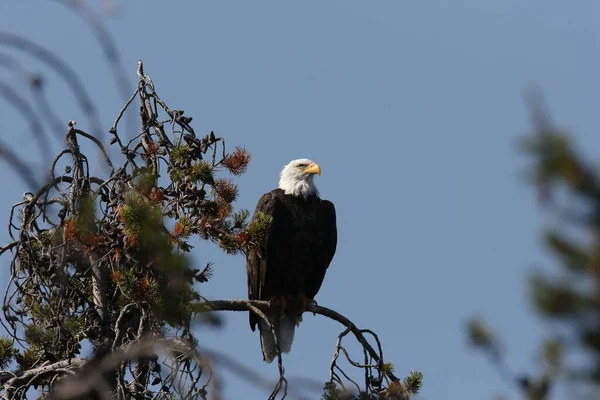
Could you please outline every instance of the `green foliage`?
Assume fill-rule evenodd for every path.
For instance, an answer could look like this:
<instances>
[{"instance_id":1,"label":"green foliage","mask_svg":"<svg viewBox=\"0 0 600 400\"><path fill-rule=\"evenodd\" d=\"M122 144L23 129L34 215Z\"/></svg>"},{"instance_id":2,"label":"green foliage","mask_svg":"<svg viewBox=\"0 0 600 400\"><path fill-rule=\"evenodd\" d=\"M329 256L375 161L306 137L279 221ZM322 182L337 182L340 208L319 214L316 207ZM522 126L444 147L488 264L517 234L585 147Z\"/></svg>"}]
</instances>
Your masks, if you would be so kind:
<instances>
[{"instance_id":1,"label":"green foliage","mask_svg":"<svg viewBox=\"0 0 600 400\"><path fill-rule=\"evenodd\" d=\"M355 395L346 389L340 388L332 381L325 383L320 400L409 400L414 396L418 394L422 386L423 380L423 374L418 371L411 371L409 375L402 382L398 381L390 382L387 388L383 388L380 392L364 392L362 391ZM383 367L390 372L394 367L388 363Z\"/></svg>"},{"instance_id":2,"label":"green foliage","mask_svg":"<svg viewBox=\"0 0 600 400\"><path fill-rule=\"evenodd\" d=\"M385 363L384 363L381 369L382 373L386 374L391 373L393 373L395 368L393 364L389 362Z\"/></svg>"},{"instance_id":3,"label":"green foliage","mask_svg":"<svg viewBox=\"0 0 600 400\"><path fill-rule=\"evenodd\" d=\"M247 220L250 214L250 211L246 209L242 209L232 215L233 227L235 229L245 229L247 226Z\"/></svg>"},{"instance_id":4,"label":"green foliage","mask_svg":"<svg viewBox=\"0 0 600 400\"><path fill-rule=\"evenodd\" d=\"M261 212L259 212L249 224L246 230L246 234L248 235L249 241L259 241L263 239L272 221L271 217Z\"/></svg>"},{"instance_id":5,"label":"green foliage","mask_svg":"<svg viewBox=\"0 0 600 400\"><path fill-rule=\"evenodd\" d=\"M215 218L219 217L219 204L215 201L211 200L207 200L203 202L199 208L204 216Z\"/></svg>"},{"instance_id":6,"label":"green foliage","mask_svg":"<svg viewBox=\"0 0 600 400\"><path fill-rule=\"evenodd\" d=\"M422 387L423 379L423 373L416 371L411 371L409 375L404 379L403 383L405 388L410 395L414 395L418 393Z\"/></svg>"},{"instance_id":7,"label":"green foliage","mask_svg":"<svg viewBox=\"0 0 600 400\"><path fill-rule=\"evenodd\" d=\"M580 247L562 233L555 230L552 230L545 233L545 241L547 246L570 271L578 273L584 273L589 268L591 257L585 249Z\"/></svg>"},{"instance_id":8,"label":"green foliage","mask_svg":"<svg viewBox=\"0 0 600 400\"><path fill-rule=\"evenodd\" d=\"M120 298L120 301L123 306L131 302L143 302L152 305L161 305L163 297L158 282L153 278L140 277L135 271L123 268L113 273L113 278L116 282L124 297Z\"/></svg>"},{"instance_id":9,"label":"green foliage","mask_svg":"<svg viewBox=\"0 0 600 400\"><path fill-rule=\"evenodd\" d=\"M555 279L549 278L538 274L530 277L530 289L532 302L541 313L558 318L569 318L585 309L588 305L592 306L592 301L583 293L576 291L568 281L555 281Z\"/></svg>"},{"instance_id":10,"label":"green foliage","mask_svg":"<svg viewBox=\"0 0 600 400\"><path fill-rule=\"evenodd\" d=\"M321 400L338 400L338 398L340 391L337 387L335 383L331 382L326 382L323 388L323 393L320 399Z\"/></svg>"},{"instance_id":11,"label":"green foliage","mask_svg":"<svg viewBox=\"0 0 600 400\"><path fill-rule=\"evenodd\" d=\"M190 146L183 144L178 140L171 149L170 152L170 158L174 164L178 165L184 163L186 159L188 159L191 152Z\"/></svg>"},{"instance_id":12,"label":"green foliage","mask_svg":"<svg viewBox=\"0 0 600 400\"><path fill-rule=\"evenodd\" d=\"M193 164L187 172L192 181L196 182L200 182L210 184L214 184L213 171L213 167L207 162L202 160Z\"/></svg>"},{"instance_id":13,"label":"green foliage","mask_svg":"<svg viewBox=\"0 0 600 400\"><path fill-rule=\"evenodd\" d=\"M376 400L376 398L364 393L360 393L357 395L352 394L351 392L346 389L340 388L333 382L327 382L324 386L322 395L320 400Z\"/></svg>"},{"instance_id":14,"label":"green foliage","mask_svg":"<svg viewBox=\"0 0 600 400\"><path fill-rule=\"evenodd\" d=\"M156 182L158 178L156 173L153 168L143 167L139 169L139 170L136 178L133 183L137 190L141 193L148 194L150 190L156 186Z\"/></svg>"},{"instance_id":15,"label":"green foliage","mask_svg":"<svg viewBox=\"0 0 600 400\"><path fill-rule=\"evenodd\" d=\"M563 365L564 351L564 346L563 341L560 337L556 336L550 338L546 340L542 343L541 352L541 361L544 365L549 374L553 376L559 374Z\"/></svg>"},{"instance_id":16,"label":"green foliage","mask_svg":"<svg viewBox=\"0 0 600 400\"><path fill-rule=\"evenodd\" d=\"M64 320L62 326L69 334L75 337L82 332L85 328L85 319L81 316L72 316L74 317L69 317Z\"/></svg>"},{"instance_id":17,"label":"green foliage","mask_svg":"<svg viewBox=\"0 0 600 400\"><path fill-rule=\"evenodd\" d=\"M43 304L35 302L32 304L31 311L31 315L34 319L41 320L47 319L51 318L52 314L52 310L51 309L47 304Z\"/></svg>"},{"instance_id":18,"label":"green foliage","mask_svg":"<svg viewBox=\"0 0 600 400\"><path fill-rule=\"evenodd\" d=\"M124 232L126 235L136 239L136 241L141 238L154 242L158 232L164 227L163 222L163 216L160 207L150 203L148 200L136 191L131 190L124 194L124 202L119 211L119 215L124 227Z\"/></svg>"},{"instance_id":19,"label":"green foliage","mask_svg":"<svg viewBox=\"0 0 600 400\"><path fill-rule=\"evenodd\" d=\"M182 160L188 160L188 161L182 161L178 168L174 167L169 170L171 179L177 184L185 182L191 182L212 185L215 183L214 176L214 170L211 164L203 160L199 160L189 163L189 155L187 151L190 147L183 146L175 151L176 157L181 157ZM173 156L173 150L170 155Z\"/></svg>"},{"instance_id":20,"label":"green foliage","mask_svg":"<svg viewBox=\"0 0 600 400\"><path fill-rule=\"evenodd\" d=\"M15 351L14 357L17 362L19 371L25 371L31 368L42 360L44 356L42 349L36 346L32 346L22 351Z\"/></svg>"},{"instance_id":21,"label":"green foliage","mask_svg":"<svg viewBox=\"0 0 600 400\"><path fill-rule=\"evenodd\" d=\"M13 340L7 337L0 337L0 369L5 369L9 365L12 360L14 355L14 351Z\"/></svg>"},{"instance_id":22,"label":"green foliage","mask_svg":"<svg viewBox=\"0 0 600 400\"><path fill-rule=\"evenodd\" d=\"M554 380L560 378L593 384L596 391L600 382L600 216L600 178L597 167L588 161L578 152L571 136L547 123L550 119L540 113L540 104L532 104L536 132L523 141L523 148L532 161L531 176L541 205L561 223L544 232L544 244L558 263L554 272L536 271L529 278L529 288L531 301L540 315L547 320L561 323L561 330L551 334L539 347L538 363L540 371L534 375L509 377L519 383L525 398L529 400L547 400ZM509 371L497 341L479 320L469 324L469 334L472 344L492 355L491 360L499 370ZM583 352L588 360L584 368L582 363L571 364L566 350Z\"/></svg>"},{"instance_id":23,"label":"green foliage","mask_svg":"<svg viewBox=\"0 0 600 400\"><path fill-rule=\"evenodd\" d=\"M89 194L84 196L79 199L78 209L76 213L77 222L79 230L83 232L90 232L95 226L97 207L96 198L93 194Z\"/></svg>"},{"instance_id":24,"label":"green foliage","mask_svg":"<svg viewBox=\"0 0 600 400\"><path fill-rule=\"evenodd\" d=\"M218 241L220 248L228 254L232 255L241 253L243 249L241 248L239 243L234 235L230 234L222 234Z\"/></svg>"},{"instance_id":25,"label":"green foliage","mask_svg":"<svg viewBox=\"0 0 600 400\"><path fill-rule=\"evenodd\" d=\"M52 332L36 324L32 324L25 327L24 333L25 339L29 344L39 347L42 347L46 344L51 341L52 336Z\"/></svg>"},{"instance_id":26,"label":"green foliage","mask_svg":"<svg viewBox=\"0 0 600 400\"><path fill-rule=\"evenodd\" d=\"M495 352L497 348L496 340L493 334L481 319L476 317L473 317L468 321L467 326L467 332L469 340L471 346L489 351Z\"/></svg>"}]
</instances>

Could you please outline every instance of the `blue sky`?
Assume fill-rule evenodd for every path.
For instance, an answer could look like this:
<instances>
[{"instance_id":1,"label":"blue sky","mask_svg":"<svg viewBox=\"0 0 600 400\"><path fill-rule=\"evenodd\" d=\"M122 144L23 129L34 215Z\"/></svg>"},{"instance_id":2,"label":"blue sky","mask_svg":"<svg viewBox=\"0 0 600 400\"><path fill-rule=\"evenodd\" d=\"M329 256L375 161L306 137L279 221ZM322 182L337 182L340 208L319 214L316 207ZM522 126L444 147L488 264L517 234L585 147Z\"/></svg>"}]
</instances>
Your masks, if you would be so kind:
<instances>
[{"instance_id":1,"label":"blue sky","mask_svg":"<svg viewBox=\"0 0 600 400\"><path fill-rule=\"evenodd\" d=\"M509 364L525 373L535 367L535 347L547 326L536 318L527 302L526 278L532 267L551 267L540 248L539 231L545 220L536 205L534 192L522 179L528 160L517 151L517 138L531 129L521 94L525 84L536 83L543 87L555 121L573 132L583 150L600 145L594 130L599 126L600 57L598 52L600 4L596 1L511 0L399 1L364 2L349 0L298 3L269 1L205 2L123 1L117 17L106 17L133 85L137 59L141 59L169 106L186 110L199 133L214 130L232 145L243 145L254 155L250 169L238 182L242 193L236 206L253 210L260 195L276 187L279 171L291 159L307 157L321 164L323 172L317 183L322 195L336 203L339 232L338 250L317 300L380 334L387 360L394 363L399 376L417 368L426 374L421 399L456 398L478 400L502 393L518 399L479 354L467 349L463 327L465 319L472 314L484 315L504 339ZM62 55L80 75L99 108L106 132L123 103L97 45L85 24L56 2L1 2L0 23L1 29L22 34ZM329 320L307 314L297 333L292 353L285 358L287 374L326 380L336 337L342 327ZM277 377L276 366L262 363L258 335L250 331L246 314L228 314L224 330L199 329L198 336L204 345L222 350L269 377ZM194 252L196 262L216 261L215 279L202 287L204 295L215 298L242 298L246 296L245 259L221 255L212 245L203 245ZM26 124L7 104L0 101L0 130L5 140L21 149L34 166L43 168ZM51 100L64 121L75 118L83 130L88 123L65 86L41 65L21 56L31 70L43 72L50 80ZM19 200L25 188L7 168L1 168L0 180L7 189L0 199L0 226L6 226L9 205ZM224 372L225 392L229 398L265 398L264 393ZM0 68L0 79L19 89L26 88L14 75ZM8 265L5 259L0 277L6 282ZM18 54L1 46L1 53Z\"/></svg>"}]
</instances>

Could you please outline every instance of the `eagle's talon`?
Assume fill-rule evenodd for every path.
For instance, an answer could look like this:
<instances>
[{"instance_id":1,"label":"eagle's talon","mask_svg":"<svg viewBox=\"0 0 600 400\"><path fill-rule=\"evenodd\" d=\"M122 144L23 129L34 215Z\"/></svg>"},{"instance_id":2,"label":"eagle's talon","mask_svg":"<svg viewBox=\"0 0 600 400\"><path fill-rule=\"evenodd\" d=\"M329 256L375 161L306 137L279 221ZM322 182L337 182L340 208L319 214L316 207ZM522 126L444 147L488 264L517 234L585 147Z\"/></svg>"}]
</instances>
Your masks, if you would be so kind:
<instances>
[{"instance_id":1,"label":"eagle's talon","mask_svg":"<svg viewBox=\"0 0 600 400\"><path fill-rule=\"evenodd\" d=\"M312 310L313 316L316 316L315 308L319 305L318 304L314 299L311 299L311 301L313 308L313 312Z\"/></svg>"},{"instance_id":2,"label":"eagle's talon","mask_svg":"<svg viewBox=\"0 0 600 400\"><path fill-rule=\"evenodd\" d=\"M314 312L314 307L317 306L317 302L315 300L303 295L299 295L300 309L301 313L308 312L312 312L314 316L315 315L317 314Z\"/></svg>"}]
</instances>

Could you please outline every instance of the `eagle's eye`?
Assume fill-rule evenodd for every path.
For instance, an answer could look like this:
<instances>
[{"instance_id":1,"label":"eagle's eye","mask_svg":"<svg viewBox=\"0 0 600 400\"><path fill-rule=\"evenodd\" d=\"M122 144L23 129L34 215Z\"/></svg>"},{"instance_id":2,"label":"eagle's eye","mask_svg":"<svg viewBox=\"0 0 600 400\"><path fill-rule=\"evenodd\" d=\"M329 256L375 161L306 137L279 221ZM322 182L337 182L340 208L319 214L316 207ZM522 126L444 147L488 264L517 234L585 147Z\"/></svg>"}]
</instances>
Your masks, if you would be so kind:
<instances>
[{"instance_id":1,"label":"eagle's eye","mask_svg":"<svg viewBox=\"0 0 600 400\"><path fill-rule=\"evenodd\" d=\"M302 169L306 167L308 165L306 164L299 164L298 163L297 168Z\"/></svg>"}]
</instances>

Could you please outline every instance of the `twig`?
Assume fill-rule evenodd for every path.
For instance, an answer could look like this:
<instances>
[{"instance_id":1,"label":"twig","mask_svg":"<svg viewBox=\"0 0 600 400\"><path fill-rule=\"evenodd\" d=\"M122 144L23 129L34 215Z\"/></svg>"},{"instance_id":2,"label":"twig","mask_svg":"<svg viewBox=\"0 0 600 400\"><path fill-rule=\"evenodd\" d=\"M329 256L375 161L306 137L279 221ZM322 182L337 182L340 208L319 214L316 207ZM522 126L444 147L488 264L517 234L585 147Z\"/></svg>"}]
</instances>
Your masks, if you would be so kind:
<instances>
[{"instance_id":1,"label":"twig","mask_svg":"<svg viewBox=\"0 0 600 400\"><path fill-rule=\"evenodd\" d=\"M101 152L110 170L111 175L114 174L114 168L112 163L102 143L96 138L88 133L83 131L79 129L74 129L74 132L94 142L97 146Z\"/></svg>"},{"instance_id":2,"label":"twig","mask_svg":"<svg viewBox=\"0 0 600 400\"><path fill-rule=\"evenodd\" d=\"M2 97L18 111L29 124L31 133L38 143L40 154L43 157L46 164L50 161L50 145L48 141L44 130L44 126L31 106L28 101L8 85L0 81L0 96Z\"/></svg>"},{"instance_id":3,"label":"twig","mask_svg":"<svg viewBox=\"0 0 600 400\"><path fill-rule=\"evenodd\" d=\"M102 48L105 58L112 70L118 90L124 101L127 97L127 93L130 86L124 67L121 63L120 54L118 49L108 30L104 25L102 21L88 5L87 2L79 0L54 0L65 6L73 11L82 18L84 19L93 32Z\"/></svg>"},{"instance_id":4,"label":"twig","mask_svg":"<svg viewBox=\"0 0 600 400\"><path fill-rule=\"evenodd\" d=\"M51 374L62 373L66 371L81 367L85 364L87 360L75 358L75 359L65 360L25 371L23 374L10 379L3 385L7 388L2 398L4 400L12 400L14 393L22 387L22 386L27 384L29 386L35 384L37 380L41 379Z\"/></svg>"},{"instance_id":5,"label":"twig","mask_svg":"<svg viewBox=\"0 0 600 400\"><path fill-rule=\"evenodd\" d=\"M79 104L86 115L89 119L95 136L100 137L102 129L98 114L92 101L78 75L71 68L67 63L63 61L53 53L45 48L30 40L18 35L2 31L0 31L0 45L4 45L29 54L48 65L63 78L64 82L71 88Z\"/></svg>"},{"instance_id":6,"label":"twig","mask_svg":"<svg viewBox=\"0 0 600 400\"><path fill-rule=\"evenodd\" d=\"M52 130L55 134L53 137L62 139L63 133L62 124L54 112L44 92L44 79L38 74L31 72L20 64L16 58L6 54L0 53L0 66L3 66L17 74L22 79L26 82L33 92L36 103L44 120L50 125L52 126Z\"/></svg>"},{"instance_id":7,"label":"twig","mask_svg":"<svg viewBox=\"0 0 600 400\"><path fill-rule=\"evenodd\" d=\"M199 353L212 359L217 363L247 381L257 385L266 390L271 390L277 383L265 378L250 367L244 365L235 359L215 350L204 348L198 348ZM309 380L304 380L300 378L296 379L288 377L288 381L296 381L300 385L314 392L321 392L322 388L322 383ZM298 400L305 399L299 395L301 394L289 393L292 397L296 396ZM290 385L290 392L295 392L294 387Z\"/></svg>"},{"instance_id":8,"label":"twig","mask_svg":"<svg viewBox=\"0 0 600 400\"><path fill-rule=\"evenodd\" d=\"M17 177L18 175L30 189L35 189L33 188L39 187L39 183L34 174L28 165L19 157L15 151L10 148L0 139L0 156L5 158L9 167L13 169L17 172Z\"/></svg>"},{"instance_id":9,"label":"twig","mask_svg":"<svg viewBox=\"0 0 600 400\"><path fill-rule=\"evenodd\" d=\"M21 241L16 240L2 247L0 247L0 255L1 255L5 252L17 246L20 242Z\"/></svg>"}]
</instances>

